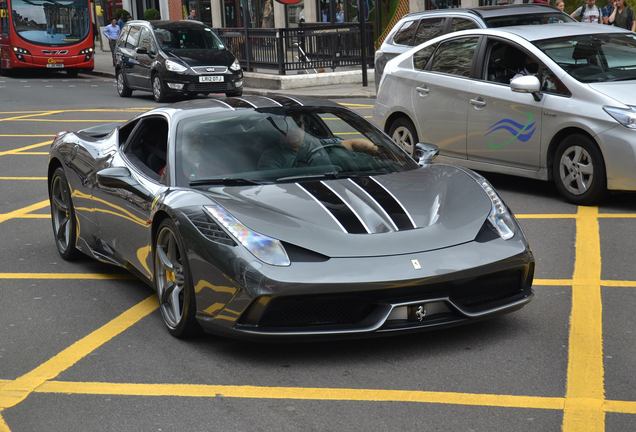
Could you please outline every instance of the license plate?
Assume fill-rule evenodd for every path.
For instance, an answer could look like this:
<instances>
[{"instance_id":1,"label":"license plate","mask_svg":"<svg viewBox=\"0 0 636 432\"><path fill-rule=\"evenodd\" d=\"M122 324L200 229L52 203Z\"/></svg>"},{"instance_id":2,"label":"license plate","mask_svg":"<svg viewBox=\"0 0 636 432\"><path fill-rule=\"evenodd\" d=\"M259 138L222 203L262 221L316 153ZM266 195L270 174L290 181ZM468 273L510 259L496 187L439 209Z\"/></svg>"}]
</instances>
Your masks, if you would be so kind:
<instances>
[{"instance_id":1,"label":"license plate","mask_svg":"<svg viewBox=\"0 0 636 432\"><path fill-rule=\"evenodd\" d=\"M62 63L53 63L51 64L47 64L46 67L49 68L64 68L64 64Z\"/></svg>"},{"instance_id":2,"label":"license plate","mask_svg":"<svg viewBox=\"0 0 636 432\"><path fill-rule=\"evenodd\" d=\"M201 76L199 77L199 81L200 83L211 82L224 82L224 76Z\"/></svg>"}]
</instances>

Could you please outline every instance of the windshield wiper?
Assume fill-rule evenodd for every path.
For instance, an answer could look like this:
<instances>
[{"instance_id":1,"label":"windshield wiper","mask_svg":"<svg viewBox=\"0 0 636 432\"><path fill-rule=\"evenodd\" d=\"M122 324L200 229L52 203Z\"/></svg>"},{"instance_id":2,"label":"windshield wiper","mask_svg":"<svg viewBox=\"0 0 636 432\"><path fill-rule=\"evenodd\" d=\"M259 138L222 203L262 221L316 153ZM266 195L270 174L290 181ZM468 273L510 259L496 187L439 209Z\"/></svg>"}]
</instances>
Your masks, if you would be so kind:
<instances>
[{"instance_id":1,"label":"windshield wiper","mask_svg":"<svg viewBox=\"0 0 636 432\"><path fill-rule=\"evenodd\" d=\"M338 172L338 171L329 172L317 174L312 174L292 176L282 177L276 179L275 182L287 182L307 180L343 179L348 178L365 177L374 175L385 174L393 171L385 171L375 170L373 171L347 172L343 171Z\"/></svg>"},{"instance_id":2,"label":"windshield wiper","mask_svg":"<svg viewBox=\"0 0 636 432\"><path fill-rule=\"evenodd\" d=\"M255 180L243 178L235 178L227 177L225 178L216 178L200 179L189 182L189 186L215 185L235 186L252 185L257 185L262 184Z\"/></svg>"}]
</instances>

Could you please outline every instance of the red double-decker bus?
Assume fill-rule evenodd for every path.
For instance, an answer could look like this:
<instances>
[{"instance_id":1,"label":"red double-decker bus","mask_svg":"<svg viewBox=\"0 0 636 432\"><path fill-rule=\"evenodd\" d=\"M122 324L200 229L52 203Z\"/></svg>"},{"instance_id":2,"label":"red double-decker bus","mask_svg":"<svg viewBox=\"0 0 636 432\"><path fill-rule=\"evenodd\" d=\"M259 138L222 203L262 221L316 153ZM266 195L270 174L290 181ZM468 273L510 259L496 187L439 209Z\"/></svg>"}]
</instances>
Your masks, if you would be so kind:
<instances>
[{"instance_id":1,"label":"red double-decker bus","mask_svg":"<svg viewBox=\"0 0 636 432\"><path fill-rule=\"evenodd\" d=\"M89 5L89 0L0 0L0 73L6 70L17 69L63 69L73 76L82 70L91 71L94 66L94 45L93 30Z\"/></svg>"}]
</instances>

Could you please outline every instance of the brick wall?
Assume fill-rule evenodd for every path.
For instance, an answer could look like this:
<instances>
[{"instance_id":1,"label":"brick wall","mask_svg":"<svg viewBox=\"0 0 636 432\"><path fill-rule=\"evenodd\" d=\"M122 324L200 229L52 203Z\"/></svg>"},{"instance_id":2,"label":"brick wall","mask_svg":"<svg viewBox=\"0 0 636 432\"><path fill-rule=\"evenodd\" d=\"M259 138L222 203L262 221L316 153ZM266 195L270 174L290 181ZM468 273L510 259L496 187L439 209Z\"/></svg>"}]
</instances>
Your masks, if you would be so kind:
<instances>
[{"instance_id":1,"label":"brick wall","mask_svg":"<svg viewBox=\"0 0 636 432\"><path fill-rule=\"evenodd\" d=\"M169 12L169 19L172 20L179 20L183 19L182 12L182 5L181 0L168 0Z\"/></svg>"}]
</instances>

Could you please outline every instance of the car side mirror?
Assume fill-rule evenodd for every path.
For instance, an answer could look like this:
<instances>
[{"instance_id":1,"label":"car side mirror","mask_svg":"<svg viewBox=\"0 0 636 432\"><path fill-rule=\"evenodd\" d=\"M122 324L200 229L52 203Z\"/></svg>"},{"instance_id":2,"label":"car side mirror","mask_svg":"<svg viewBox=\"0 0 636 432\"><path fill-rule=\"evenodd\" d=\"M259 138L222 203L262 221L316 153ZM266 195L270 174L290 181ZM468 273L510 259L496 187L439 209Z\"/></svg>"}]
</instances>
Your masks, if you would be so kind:
<instances>
[{"instance_id":1,"label":"car side mirror","mask_svg":"<svg viewBox=\"0 0 636 432\"><path fill-rule=\"evenodd\" d=\"M126 190L135 194L143 198L148 198L150 194L146 189L133 178L129 169L124 167L112 167L100 170L96 175L98 185L101 187Z\"/></svg>"},{"instance_id":2,"label":"car side mirror","mask_svg":"<svg viewBox=\"0 0 636 432\"><path fill-rule=\"evenodd\" d=\"M427 166L431 164L434 159L439 153L439 149L436 145L428 143L416 143L415 157L418 162L419 166Z\"/></svg>"},{"instance_id":3,"label":"car side mirror","mask_svg":"<svg viewBox=\"0 0 636 432\"><path fill-rule=\"evenodd\" d=\"M139 54L148 54L148 52L147 48L143 47L139 47L136 49L136 53Z\"/></svg>"},{"instance_id":4,"label":"car side mirror","mask_svg":"<svg viewBox=\"0 0 636 432\"><path fill-rule=\"evenodd\" d=\"M512 79L510 83L510 87L513 92L522 93L528 93L532 94L534 98L537 102L541 100L541 84L539 80L536 76L532 75L528 75L524 76L520 76Z\"/></svg>"}]
</instances>

